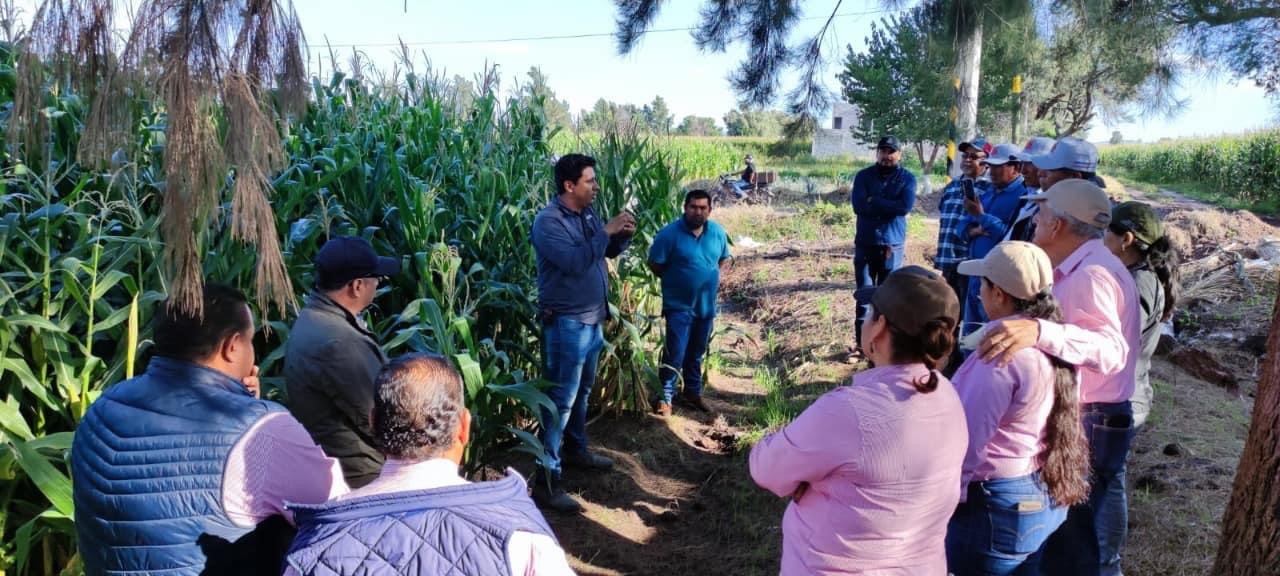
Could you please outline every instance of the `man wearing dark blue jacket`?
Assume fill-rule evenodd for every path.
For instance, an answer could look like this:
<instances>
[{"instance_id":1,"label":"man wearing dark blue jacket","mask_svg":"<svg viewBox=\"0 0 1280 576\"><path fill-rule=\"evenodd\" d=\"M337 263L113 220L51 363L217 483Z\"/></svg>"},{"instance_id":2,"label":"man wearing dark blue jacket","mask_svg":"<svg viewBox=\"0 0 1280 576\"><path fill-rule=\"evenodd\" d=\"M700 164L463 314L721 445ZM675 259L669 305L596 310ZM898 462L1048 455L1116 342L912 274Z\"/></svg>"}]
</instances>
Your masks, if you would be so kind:
<instances>
[{"instance_id":1,"label":"man wearing dark blue jacket","mask_svg":"<svg viewBox=\"0 0 1280 576\"><path fill-rule=\"evenodd\" d=\"M554 415L544 410L541 438L546 454L533 486L533 498L541 505L561 512L578 512L582 507L565 493L560 483L562 465L595 470L610 470L614 464L609 458L587 451L586 423L587 403L595 378L599 354L603 344L603 325L608 316L608 271L604 258L615 258L628 248L635 231L635 217L626 211L604 223L592 206L599 189L593 158L580 154L567 154L559 159L554 170L558 195L536 215L531 234L538 270L539 318L543 327L543 377L554 385L546 392L558 410Z\"/></svg>"},{"instance_id":2,"label":"man wearing dark blue jacket","mask_svg":"<svg viewBox=\"0 0 1280 576\"><path fill-rule=\"evenodd\" d=\"M906 234L906 216L914 206L916 183L914 175L900 165L901 149L895 136L885 136L879 140L877 147L877 163L860 171L855 175L851 192L851 200L856 217L854 267L858 289L879 285L890 273L901 265ZM859 326L865 314L867 302L857 301L856 321ZM855 330L861 350L860 330Z\"/></svg>"},{"instance_id":3,"label":"man wearing dark blue jacket","mask_svg":"<svg viewBox=\"0 0 1280 576\"><path fill-rule=\"evenodd\" d=\"M969 259L981 259L1004 238L1017 215L1021 198L1027 194L1023 178L1020 171L1021 149L1011 144L999 144L991 153L986 162L993 187L984 191L981 195L965 201L966 216L958 223L962 235L968 239ZM967 295L962 307L961 335L965 336L977 330L988 320L979 296L981 285L981 277L971 277Z\"/></svg>"}]
</instances>

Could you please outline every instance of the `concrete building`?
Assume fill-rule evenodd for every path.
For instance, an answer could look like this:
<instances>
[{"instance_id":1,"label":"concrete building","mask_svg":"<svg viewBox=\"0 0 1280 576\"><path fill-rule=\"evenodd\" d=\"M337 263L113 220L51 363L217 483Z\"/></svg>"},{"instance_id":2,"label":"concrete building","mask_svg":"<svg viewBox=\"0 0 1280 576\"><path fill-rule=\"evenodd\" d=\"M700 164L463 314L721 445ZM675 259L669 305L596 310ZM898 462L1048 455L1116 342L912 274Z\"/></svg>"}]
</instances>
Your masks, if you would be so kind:
<instances>
[{"instance_id":1,"label":"concrete building","mask_svg":"<svg viewBox=\"0 0 1280 576\"><path fill-rule=\"evenodd\" d=\"M855 140L849 129L859 121L860 113L857 107L846 102L841 101L835 103L832 110L832 117L827 125L821 126L814 133L811 152L814 157L820 159L824 158L853 156L859 158L869 158L873 156L872 151L869 144Z\"/></svg>"}]
</instances>

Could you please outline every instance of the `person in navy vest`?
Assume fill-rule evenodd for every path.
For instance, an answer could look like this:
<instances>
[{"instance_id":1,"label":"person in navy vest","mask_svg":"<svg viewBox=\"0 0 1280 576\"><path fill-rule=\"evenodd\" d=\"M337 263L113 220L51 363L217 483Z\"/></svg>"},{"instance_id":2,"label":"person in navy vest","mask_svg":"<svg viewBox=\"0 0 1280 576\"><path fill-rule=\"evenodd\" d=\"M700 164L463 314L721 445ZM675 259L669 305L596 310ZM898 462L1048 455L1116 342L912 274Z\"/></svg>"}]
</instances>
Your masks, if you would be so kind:
<instances>
[{"instance_id":1,"label":"person in navy vest","mask_svg":"<svg viewBox=\"0 0 1280 576\"><path fill-rule=\"evenodd\" d=\"M297 421L281 405L256 398L257 380L253 342L254 322L244 294L223 284L205 284L201 312L190 312L166 299L157 306L154 323L155 354L143 375L111 386L92 404L75 432L70 461L79 551L86 574L159 573L174 575L219 574L279 574L294 531L284 502L320 503L348 491L338 462L326 456Z\"/></svg>"},{"instance_id":2,"label":"person in navy vest","mask_svg":"<svg viewBox=\"0 0 1280 576\"><path fill-rule=\"evenodd\" d=\"M712 201L709 192L695 188L686 194L683 206L683 217L664 227L655 237L649 251L648 266L661 281L666 329L660 376L663 387L662 394L655 404L655 411L662 416L670 416L678 378L683 378L683 392L679 397L682 402L695 410L711 412L702 397L702 362L714 325L721 265L730 257L727 235L721 226L709 219L712 209Z\"/></svg>"},{"instance_id":3,"label":"person in navy vest","mask_svg":"<svg viewBox=\"0 0 1280 576\"><path fill-rule=\"evenodd\" d=\"M406 354L390 362L377 377L372 422L374 441L386 458L379 477L369 484L325 504L291 506L300 528L288 555L286 576L405 575L572 575L564 554L547 523L529 496L523 479L511 470L503 480L469 483L457 473L469 438L471 415L464 405L463 381L447 359L437 354Z\"/></svg>"},{"instance_id":4,"label":"person in navy vest","mask_svg":"<svg viewBox=\"0 0 1280 576\"><path fill-rule=\"evenodd\" d=\"M562 466L601 471L612 470L613 462L608 458L588 451L586 429L588 401L596 376L599 355L604 343L602 326L608 317L608 271L605 259L618 257L629 247L636 228L634 215L624 211L606 222L595 211L594 202L599 189L593 157L574 153L563 156L556 162L554 173L557 196L535 216L531 234L538 272L539 319L543 329L543 377L554 384L546 391L556 408L555 414L544 408L539 439L546 450L533 483L533 496L538 503L558 512L578 513L582 506L565 492L561 484Z\"/></svg>"},{"instance_id":5,"label":"person in navy vest","mask_svg":"<svg viewBox=\"0 0 1280 576\"><path fill-rule=\"evenodd\" d=\"M914 208L916 185L915 176L900 165L902 156L899 144L895 136L884 136L877 143L877 163L859 171L854 177L851 193L851 200L856 217L854 268L858 290L880 285L902 263L906 231L906 215ZM858 300L856 314L856 326L861 326L868 302ZM856 340L861 351L861 334L857 333Z\"/></svg>"}]
</instances>

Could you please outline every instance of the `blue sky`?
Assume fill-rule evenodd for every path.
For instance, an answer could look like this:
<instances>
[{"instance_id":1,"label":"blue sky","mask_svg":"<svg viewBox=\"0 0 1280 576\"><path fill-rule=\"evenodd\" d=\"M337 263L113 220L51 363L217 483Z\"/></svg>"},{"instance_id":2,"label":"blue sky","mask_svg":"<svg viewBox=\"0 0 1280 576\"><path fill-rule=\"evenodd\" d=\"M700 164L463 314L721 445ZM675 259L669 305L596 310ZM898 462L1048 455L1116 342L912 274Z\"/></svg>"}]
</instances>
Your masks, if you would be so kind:
<instances>
[{"instance_id":1,"label":"blue sky","mask_svg":"<svg viewBox=\"0 0 1280 576\"><path fill-rule=\"evenodd\" d=\"M725 77L735 69L746 49L738 44L721 54L699 53L687 31L652 33L630 55L618 56L613 38L615 11L611 0L294 0L309 43L312 70L330 71L329 43L344 68L356 48L385 71L396 62L397 40L407 41L420 63L428 55L436 69L473 78L487 64L497 64L508 88L532 66L540 66L559 97L568 101L573 112L590 108L598 98L641 105L662 94L677 120L690 113L719 119L737 103ZM1247 82L1236 84L1224 75L1214 78L1187 77L1180 92L1190 102L1185 112L1173 118L1152 118L1111 127L1097 121L1090 134L1092 140L1105 140L1117 129L1128 139L1154 140L1163 137L1204 136L1245 131L1275 125L1277 113L1261 91ZM837 90L835 76L847 44L861 50L871 23L886 14L879 0L845 0L828 35L828 85ZM654 25L654 29L687 28L695 25L702 0L672 0ZM837 0L805 0L805 19L792 34L794 40L816 33L836 5ZM483 40L593 34L584 38L495 42L475 42ZM21 0L17 4L29 10L35 0ZM784 78L783 90L792 83Z\"/></svg>"}]
</instances>

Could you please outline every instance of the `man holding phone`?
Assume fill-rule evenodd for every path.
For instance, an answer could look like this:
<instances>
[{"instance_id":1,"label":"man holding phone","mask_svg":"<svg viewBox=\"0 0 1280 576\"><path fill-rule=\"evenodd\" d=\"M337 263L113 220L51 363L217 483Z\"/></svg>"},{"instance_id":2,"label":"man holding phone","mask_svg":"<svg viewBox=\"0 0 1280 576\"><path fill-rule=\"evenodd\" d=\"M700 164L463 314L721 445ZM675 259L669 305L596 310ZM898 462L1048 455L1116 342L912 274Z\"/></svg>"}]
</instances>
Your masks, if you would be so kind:
<instances>
[{"instance_id":1,"label":"man holding phone","mask_svg":"<svg viewBox=\"0 0 1280 576\"><path fill-rule=\"evenodd\" d=\"M959 144L962 177L949 183L942 191L939 205L940 225L934 267L940 271L957 296L959 303L965 301L969 279L957 272L958 263L968 258L968 237L958 225L965 216L965 200L976 197L989 191L991 184L985 177L987 170L986 161L992 147L985 139L978 138Z\"/></svg>"},{"instance_id":2,"label":"man holding phone","mask_svg":"<svg viewBox=\"0 0 1280 576\"><path fill-rule=\"evenodd\" d=\"M546 392L556 407L556 414L543 410L543 426L539 437L546 451L545 468L540 468L534 480L533 497L542 506L561 512L580 512L581 506L565 493L560 483L562 465L601 471L611 470L613 460L587 451L586 423L587 403L595 378L599 354L603 345L603 324L608 317L608 272L605 258L615 258L628 248L636 229L635 217L626 211L603 223L592 205L599 191L594 158L581 154L567 154L557 161L554 171L558 195L536 215L531 234L538 269L539 319L543 327L543 377L553 384Z\"/></svg>"},{"instance_id":3,"label":"man holding phone","mask_svg":"<svg viewBox=\"0 0 1280 576\"><path fill-rule=\"evenodd\" d=\"M981 259L997 244L1001 242L1016 216L1019 202L1026 192L1020 169L1021 148L1008 144L1001 144L992 149L986 163L990 173L992 188L964 199L965 215L959 223L960 232L968 241L968 259ZM968 293L963 303L963 319L961 325L961 335L965 336L979 329L988 320L978 294L981 286L979 277L969 277Z\"/></svg>"}]
</instances>

